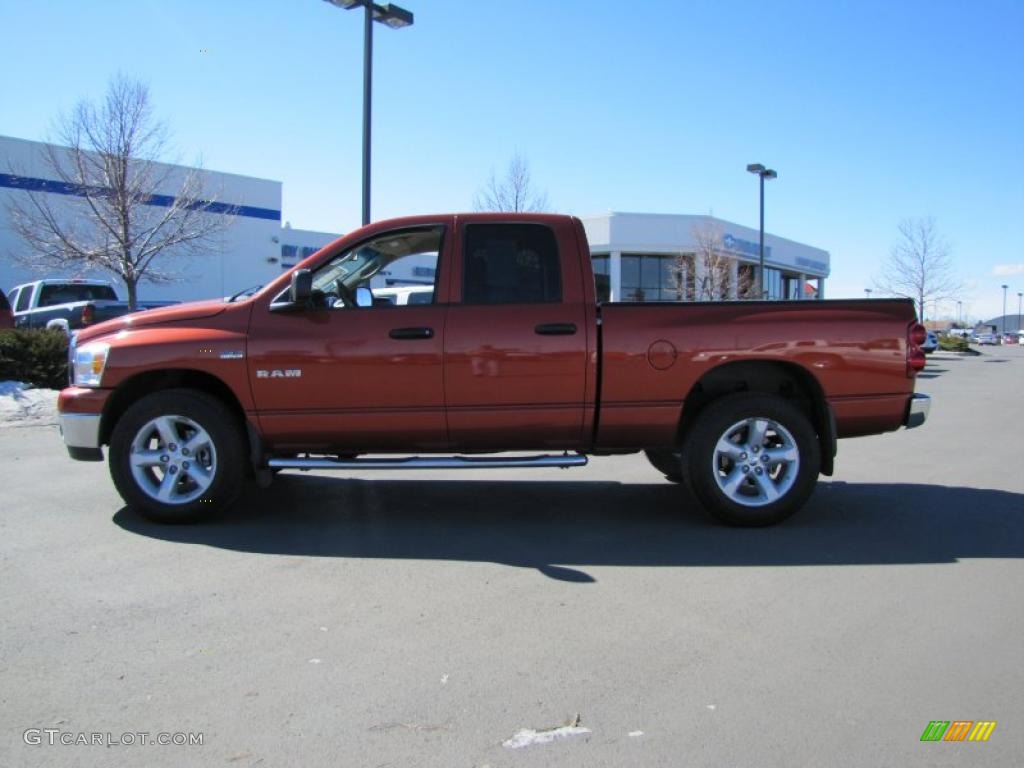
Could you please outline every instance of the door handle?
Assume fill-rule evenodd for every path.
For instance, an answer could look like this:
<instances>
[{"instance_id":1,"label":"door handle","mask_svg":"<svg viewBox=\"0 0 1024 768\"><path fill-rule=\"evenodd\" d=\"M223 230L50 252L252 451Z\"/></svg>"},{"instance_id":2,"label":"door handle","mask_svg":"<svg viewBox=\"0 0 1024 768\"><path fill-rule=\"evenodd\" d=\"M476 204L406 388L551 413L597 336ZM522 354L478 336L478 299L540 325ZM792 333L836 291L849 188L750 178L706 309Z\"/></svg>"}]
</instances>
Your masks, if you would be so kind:
<instances>
[{"instance_id":1,"label":"door handle","mask_svg":"<svg viewBox=\"0 0 1024 768\"><path fill-rule=\"evenodd\" d=\"M434 330L429 327L407 327L392 329L389 333L390 338L398 340L406 340L429 339L433 338L434 334Z\"/></svg>"},{"instance_id":2,"label":"door handle","mask_svg":"<svg viewBox=\"0 0 1024 768\"><path fill-rule=\"evenodd\" d=\"M550 323L548 324L540 324L535 327L535 333L539 335L574 335L577 331L577 326L573 323Z\"/></svg>"}]
</instances>

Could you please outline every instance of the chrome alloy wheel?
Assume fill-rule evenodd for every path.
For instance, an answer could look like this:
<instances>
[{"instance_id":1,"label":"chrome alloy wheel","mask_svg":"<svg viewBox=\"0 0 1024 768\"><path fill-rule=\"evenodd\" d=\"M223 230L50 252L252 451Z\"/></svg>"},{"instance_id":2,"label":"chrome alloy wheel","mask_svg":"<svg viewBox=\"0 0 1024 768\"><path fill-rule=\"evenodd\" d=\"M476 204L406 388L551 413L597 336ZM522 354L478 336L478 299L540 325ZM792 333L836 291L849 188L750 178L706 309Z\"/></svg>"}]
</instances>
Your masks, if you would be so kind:
<instances>
[{"instance_id":1,"label":"chrome alloy wheel","mask_svg":"<svg viewBox=\"0 0 1024 768\"><path fill-rule=\"evenodd\" d=\"M188 504L208 491L216 475L217 457L212 438L198 423L186 417L177 415L165 415L150 420L141 427L132 441L129 459L132 475L139 489L151 498L164 504Z\"/></svg>"},{"instance_id":2,"label":"chrome alloy wheel","mask_svg":"<svg viewBox=\"0 0 1024 768\"><path fill-rule=\"evenodd\" d=\"M758 507L770 504L782 497L791 489L797 478L800 465L799 449L792 434L778 422L767 418L753 417L734 423L719 437L714 450L712 471L719 488L734 503L748 507Z\"/></svg>"}]
</instances>

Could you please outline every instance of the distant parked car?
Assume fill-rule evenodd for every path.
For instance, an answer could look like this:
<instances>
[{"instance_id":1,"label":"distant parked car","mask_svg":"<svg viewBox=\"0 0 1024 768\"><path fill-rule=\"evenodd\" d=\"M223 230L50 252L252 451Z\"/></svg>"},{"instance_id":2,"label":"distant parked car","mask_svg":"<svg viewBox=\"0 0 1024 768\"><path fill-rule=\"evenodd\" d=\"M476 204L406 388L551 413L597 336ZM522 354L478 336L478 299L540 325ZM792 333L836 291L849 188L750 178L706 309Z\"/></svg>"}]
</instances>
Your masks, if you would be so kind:
<instances>
[{"instance_id":1,"label":"distant parked car","mask_svg":"<svg viewBox=\"0 0 1024 768\"><path fill-rule=\"evenodd\" d=\"M973 343L980 345L996 345L999 343L996 335L992 333L976 333L972 338Z\"/></svg>"},{"instance_id":2,"label":"distant parked car","mask_svg":"<svg viewBox=\"0 0 1024 768\"><path fill-rule=\"evenodd\" d=\"M1018 334L1008 332L1003 335L1001 342L1002 344L1007 345L1016 344L1018 341Z\"/></svg>"},{"instance_id":3,"label":"distant parked car","mask_svg":"<svg viewBox=\"0 0 1024 768\"><path fill-rule=\"evenodd\" d=\"M929 354L935 351L938 347L938 338L935 332L931 331L927 331L926 341L919 347L925 354Z\"/></svg>"},{"instance_id":4,"label":"distant parked car","mask_svg":"<svg viewBox=\"0 0 1024 768\"><path fill-rule=\"evenodd\" d=\"M12 328L14 325L12 310L6 296L0 290L0 329L7 328Z\"/></svg>"},{"instance_id":5,"label":"distant parked car","mask_svg":"<svg viewBox=\"0 0 1024 768\"><path fill-rule=\"evenodd\" d=\"M1018 332L1018 342L1017 340L1018 345L1023 346L1024 346L1024 330Z\"/></svg>"}]
</instances>

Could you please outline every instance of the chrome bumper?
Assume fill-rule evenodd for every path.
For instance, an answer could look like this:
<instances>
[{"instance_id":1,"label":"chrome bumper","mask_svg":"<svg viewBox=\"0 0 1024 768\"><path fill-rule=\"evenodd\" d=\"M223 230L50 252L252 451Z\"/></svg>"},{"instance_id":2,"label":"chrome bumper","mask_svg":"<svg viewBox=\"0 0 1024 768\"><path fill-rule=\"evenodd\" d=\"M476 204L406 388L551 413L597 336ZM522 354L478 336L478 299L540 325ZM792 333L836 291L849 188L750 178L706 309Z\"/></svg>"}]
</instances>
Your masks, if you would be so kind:
<instances>
[{"instance_id":1,"label":"chrome bumper","mask_svg":"<svg viewBox=\"0 0 1024 768\"><path fill-rule=\"evenodd\" d=\"M81 460L102 460L102 453L100 449L100 430L101 414L67 413L59 413L58 418L60 432L71 458Z\"/></svg>"},{"instance_id":2,"label":"chrome bumper","mask_svg":"<svg viewBox=\"0 0 1024 768\"><path fill-rule=\"evenodd\" d=\"M931 400L930 396L922 394L914 393L908 405L908 409L904 421L904 425L908 428L913 428L924 424L929 414Z\"/></svg>"}]
</instances>

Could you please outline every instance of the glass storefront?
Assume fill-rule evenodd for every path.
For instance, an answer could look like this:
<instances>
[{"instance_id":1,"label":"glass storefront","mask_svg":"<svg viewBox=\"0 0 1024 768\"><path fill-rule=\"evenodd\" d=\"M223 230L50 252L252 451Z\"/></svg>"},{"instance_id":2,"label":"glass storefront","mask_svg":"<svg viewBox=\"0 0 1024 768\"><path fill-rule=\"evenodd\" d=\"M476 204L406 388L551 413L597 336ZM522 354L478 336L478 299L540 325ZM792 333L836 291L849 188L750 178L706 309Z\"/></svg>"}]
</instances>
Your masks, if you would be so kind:
<instances>
[{"instance_id":1,"label":"glass storefront","mask_svg":"<svg viewBox=\"0 0 1024 768\"><path fill-rule=\"evenodd\" d=\"M593 254L592 260L597 298L598 302L606 302L610 301L610 256L607 254Z\"/></svg>"},{"instance_id":2,"label":"glass storefront","mask_svg":"<svg viewBox=\"0 0 1024 768\"><path fill-rule=\"evenodd\" d=\"M687 297L687 274L686 263L681 264L679 257L668 255L624 254L621 257L621 284L623 301L649 302L658 301L679 301Z\"/></svg>"},{"instance_id":3,"label":"glass storefront","mask_svg":"<svg viewBox=\"0 0 1024 768\"><path fill-rule=\"evenodd\" d=\"M693 254L672 255L623 253L620 258L621 269L620 284L621 294L615 297L616 301L633 302L692 301L757 299L757 264L741 261L736 264L735 289L734 293L731 261L725 261L715 266L713 276L705 268L699 286L696 279L695 258ZM818 292L807 292L800 275L766 266L764 278L765 297L770 300L797 300L818 298ZM611 287L611 261L609 253L592 255L598 301L610 301ZM807 275L807 281L813 282L817 277Z\"/></svg>"},{"instance_id":4,"label":"glass storefront","mask_svg":"<svg viewBox=\"0 0 1024 768\"><path fill-rule=\"evenodd\" d=\"M784 297L783 290L783 271L766 266L764 276L764 284L763 289L768 300L777 300Z\"/></svg>"}]
</instances>

